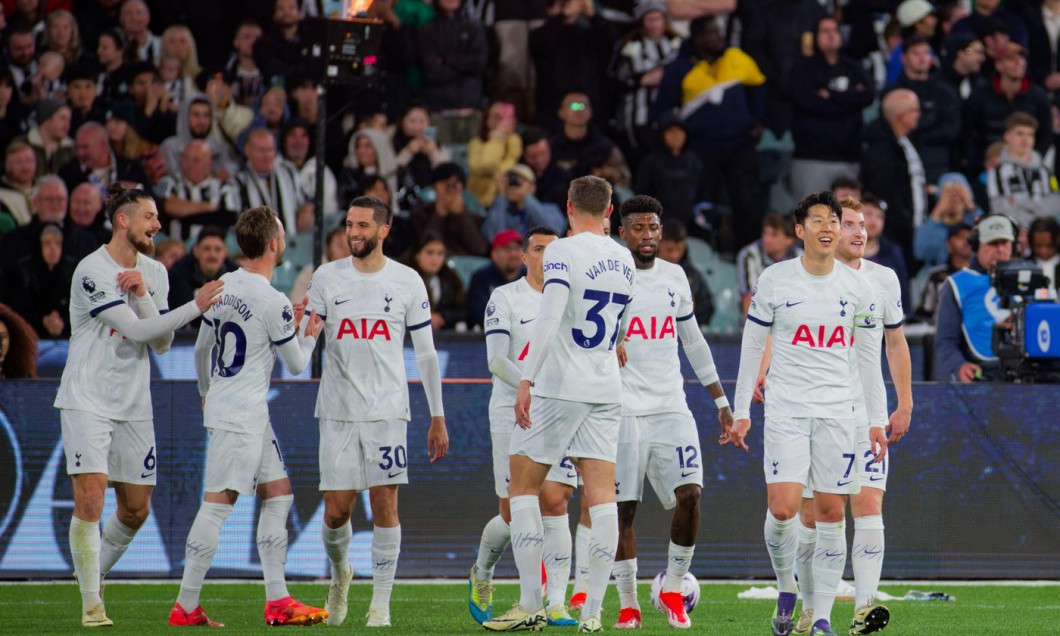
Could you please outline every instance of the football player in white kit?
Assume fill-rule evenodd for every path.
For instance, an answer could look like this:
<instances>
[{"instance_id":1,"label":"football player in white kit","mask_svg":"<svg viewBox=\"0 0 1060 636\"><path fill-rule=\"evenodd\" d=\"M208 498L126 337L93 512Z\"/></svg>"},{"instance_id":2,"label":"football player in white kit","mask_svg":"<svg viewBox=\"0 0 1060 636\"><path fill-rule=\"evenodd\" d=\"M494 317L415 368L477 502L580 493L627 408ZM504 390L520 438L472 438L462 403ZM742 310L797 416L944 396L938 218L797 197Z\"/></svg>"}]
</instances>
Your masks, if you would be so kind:
<instances>
[{"instance_id":1,"label":"football player in white kit","mask_svg":"<svg viewBox=\"0 0 1060 636\"><path fill-rule=\"evenodd\" d=\"M270 285L274 269L281 261L285 246L284 230L274 210L261 206L242 211L235 225L236 239L245 259L239 270L221 276L226 288L221 301L204 314L195 347L195 360L200 394L203 398L204 423L209 435L204 481L204 498L186 539L184 571L177 600L168 618L171 626L224 626L208 618L199 602L202 585L219 545L219 534L240 494L262 498L256 538L266 588L265 620L268 625L312 625L325 619L326 611L297 602L287 591L284 572L288 540L287 522L294 495L269 416L267 394L277 351L291 374L300 374L310 360L323 321L311 313L303 338L297 335L304 307L293 308L285 295Z\"/></svg>"},{"instance_id":2,"label":"football player in white kit","mask_svg":"<svg viewBox=\"0 0 1060 636\"><path fill-rule=\"evenodd\" d=\"M157 456L154 438L148 345L158 354L168 351L175 330L194 319L216 302L224 283L217 281L203 285L194 300L167 313L168 275L163 265L148 257L154 251L153 237L161 228L155 203L145 191L112 186L110 190L105 212L113 226L112 240L83 259L76 267L72 281L70 311L72 332L68 357L54 406L59 409L67 469L73 480L74 507L69 534L71 554L82 599L82 625L88 627L111 626L101 598L101 580L123 554L148 515L151 493L156 482ZM100 531L99 525L108 481L115 488L117 510Z\"/></svg>"},{"instance_id":3,"label":"football player in white kit","mask_svg":"<svg viewBox=\"0 0 1060 636\"><path fill-rule=\"evenodd\" d=\"M721 440L746 449L745 437L750 427L749 408L768 334L772 334L772 358L763 442L768 504L764 533L767 550L777 576L780 596L770 625L775 636L787 636L792 630L797 587L793 573L797 548L796 519L805 485L813 488L818 537L813 567L815 620L811 634L831 636L830 613L845 564L847 550L844 531L845 496L857 491L855 396L850 388L851 376L859 374L869 400L875 382L882 382L882 370L866 344L870 338L854 334L875 328L875 298L870 281L863 274L835 262L834 256L840 233L841 208L831 192L816 192L799 201L793 212L797 235L806 244L802 257L772 265L763 272L754 290L743 337L732 428ZM870 448L877 462L883 462L887 443L882 423L870 423Z\"/></svg>"},{"instance_id":4,"label":"football player in white kit","mask_svg":"<svg viewBox=\"0 0 1060 636\"><path fill-rule=\"evenodd\" d=\"M567 214L574 235L554 242L545 250L543 296L515 404L516 424L511 443L511 542L520 577L521 601L504 615L483 624L492 631L539 630L547 623L540 584L543 526L538 497L549 469L567 455L578 463L590 509L593 536L590 548L590 583L579 627L580 632L601 632L600 613L618 542L617 508L615 502L614 471L621 411L621 380L615 348L629 321L622 317L631 298L635 269L629 251L603 235L602 220L611 214L611 186L602 178L587 176L572 180L568 193Z\"/></svg>"},{"instance_id":5,"label":"football player in white kit","mask_svg":"<svg viewBox=\"0 0 1060 636\"><path fill-rule=\"evenodd\" d=\"M526 276L494 290L486 309L484 321L489 368L494 377L489 408L495 490L499 500L499 514L489 521L483 531L476 563L469 577L469 611L479 624L492 619L493 569L510 542L510 513L508 491L510 465L509 454L512 431L515 427L514 404L535 320L539 311L544 278L543 257L545 248L559 237L555 230L544 225L530 228L523 239ZM565 457L548 474L540 495L544 528L544 560L549 599L546 603L546 619L550 626L577 626L564 604L566 585L570 575L572 541L566 507L572 492L577 485L577 474L569 459Z\"/></svg>"},{"instance_id":6,"label":"football player in white kit","mask_svg":"<svg viewBox=\"0 0 1060 636\"><path fill-rule=\"evenodd\" d=\"M637 270L634 298L629 307L630 325L622 350L623 411L615 479L618 503L619 541L613 573L619 593L620 613L615 628L634 629L642 625L637 593L637 566L634 521L646 476L666 509L673 509L665 582L660 597L670 625L677 628L691 628L681 592L683 580L690 567L699 525L699 506L703 476L702 458L697 427L686 401L678 351L678 338L700 382L715 401L723 435L733 423L731 410L718 376L710 350L694 317L692 296L687 277L681 267L656 258L661 231L662 204L651 196L637 195L622 203L620 234L632 254Z\"/></svg>"},{"instance_id":7,"label":"football player in white kit","mask_svg":"<svg viewBox=\"0 0 1060 636\"><path fill-rule=\"evenodd\" d=\"M886 485L890 457L876 464L869 444L868 427L871 420L885 423L889 429L888 444L898 442L908 432L913 408L910 355L902 326L904 322L899 281L893 270L862 258L867 235L860 202L850 196L839 200L842 209L841 232L835 258L843 264L861 272L870 279L876 296L875 309L876 320L884 329L868 330L868 345L878 365L885 341L887 359L897 398L897 409L887 418L886 411L867 414L859 407L857 417L857 438L856 465L861 491L850 496L850 505L855 527L851 557L855 586L855 611L849 634L871 633L883 629L889 621L889 609L875 601L884 557L884 527L882 515L882 503ZM809 634L814 621L812 560L816 547L816 530L814 526L812 491L804 491L798 528L799 545L796 567L803 606L792 634ZM867 402L886 406L886 389L882 381L874 387L876 398L864 401L858 400L857 404L862 406ZM858 395L861 391L861 383L856 383L851 388Z\"/></svg>"},{"instance_id":8,"label":"football player in white kit","mask_svg":"<svg viewBox=\"0 0 1060 636\"><path fill-rule=\"evenodd\" d=\"M408 463L412 451L407 450L406 432L410 411L403 347L406 330L410 333L431 419L427 437L431 463L446 456L449 443L443 411L440 370L431 327L431 309L424 283L415 271L384 256L382 246L390 230L391 207L372 197L358 197L351 202L346 218L346 235L352 257L324 264L313 275L308 293L308 307L323 318L327 356L319 388L315 414L320 424L320 486L326 506L321 536L331 565L331 584L325 609L329 612L328 625L341 625L346 616L349 584L353 573L348 554L352 531L349 521L357 493L369 489L374 526L372 545L373 594L367 617L367 627L390 627L390 600L400 548L401 532L397 506L398 484L408 484Z\"/></svg>"}]
</instances>

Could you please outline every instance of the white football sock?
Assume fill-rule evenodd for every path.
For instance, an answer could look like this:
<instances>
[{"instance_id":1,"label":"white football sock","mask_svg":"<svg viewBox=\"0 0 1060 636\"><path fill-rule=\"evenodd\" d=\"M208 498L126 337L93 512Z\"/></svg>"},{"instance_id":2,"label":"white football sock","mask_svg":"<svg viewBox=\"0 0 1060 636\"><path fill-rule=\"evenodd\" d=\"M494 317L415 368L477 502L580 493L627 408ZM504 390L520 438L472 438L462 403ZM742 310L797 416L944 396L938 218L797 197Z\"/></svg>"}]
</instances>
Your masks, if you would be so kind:
<instances>
[{"instance_id":1,"label":"white football sock","mask_svg":"<svg viewBox=\"0 0 1060 636\"><path fill-rule=\"evenodd\" d=\"M220 530L233 509L232 505L226 504L203 502L193 522L186 541L185 554L185 565L177 601L186 611L193 611L200 604L199 599L202 586L206 574L209 569L218 547Z\"/></svg>"},{"instance_id":2,"label":"white football sock","mask_svg":"<svg viewBox=\"0 0 1060 636\"><path fill-rule=\"evenodd\" d=\"M100 548L101 540L99 522L85 521L72 515L69 533L69 541L74 569L82 599L83 613L88 611L101 602L99 593L100 577Z\"/></svg>"},{"instance_id":3,"label":"white football sock","mask_svg":"<svg viewBox=\"0 0 1060 636\"><path fill-rule=\"evenodd\" d=\"M854 518L854 533L851 559L855 585L855 609L869 604L875 599L880 581L885 546L883 515L870 515Z\"/></svg>"},{"instance_id":4,"label":"white football sock","mask_svg":"<svg viewBox=\"0 0 1060 636\"><path fill-rule=\"evenodd\" d=\"M510 543L511 531L509 526L500 515L496 515L487 523L482 532L476 565L475 577L485 580L492 580L495 566Z\"/></svg>"},{"instance_id":5,"label":"white football sock","mask_svg":"<svg viewBox=\"0 0 1060 636\"><path fill-rule=\"evenodd\" d=\"M349 521L338 528L331 528L323 522L321 534L326 553L330 562L332 580L338 581L348 565L349 546L352 538L352 530L351 525Z\"/></svg>"},{"instance_id":6,"label":"white football sock","mask_svg":"<svg viewBox=\"0 0 1060 636\"><path fill-rule=\"evenodd\" d=\"M813 567L814 589L814 621L823 620L829 621L838 586L841 581L846 562L846 539L843 521L832 523L817 521L817 540Z\"/></svg>"},{"instance_id":7,"label":"white football sock","mask_svg":"<svg viewBox=\"0 0 1060 636\"><path fill-rule=\"evenodd\" d=\"M259 556L262 565L263 575L266 591L266 598L269 602L290 596L285 581L285 566L288 542L287 519L294 499L292 494L269 498L262 501L256 538Z\"/></svg>"},{"instance_id":8,"label":"white football sock","mask_svg":"<svg viewBox=\"0 0 1060 636\"><path fill-rule=\"evenodd\" d=\"M612 573L616 583L616 587L619 595L619 609L632 608L639 610L640 608L637 596L637 573L638 567L636 558L632 558L614 562Z\"/></svg>"},{"instance_id":9,"label":"white football sock","mask_svg":"<svg viewBox=\"0 0 1060 636\"><path fill-rule=\"evenodd\" d=\"M538 496L522 495L510 498L511 518L511 542L514 558L519 572L520 588L520 605L525 611L533 612L543 608L540 575L540 571L543 554L544 532Z\"/></svg>"},{"instance_id":10,"label":"white football sock","mask_svg":"<svg viewBox=\"0 0 1060 636\"><path fill-rule=\"evenodd\" d=\"M589 543L588 553L589 581L586 602L581 615L583 621L589 618L600 618L602 605L613 567L618 544L618 523L617 504L612 502L593 506L589 509L592 526L592 536Z\"/></svg>"},{"instance_id":11,"label":"white football sock","mask_svg":"<svg viewBox=\"0 0 1060 636\"><path fill-rule=\"evenodd\" d=\"M695 546L680 546L670 541L668 549L667 569L662 591L667 592L678 592L682 590L684 578L689 569L694 552Z\"/></svg>"},{"instance_id":12,"label":"white football sock","mask_svg":"<svg viewBox=\"0 0 1060 636\"><path fill-rule=\"evenodd\" d=\"M371 551L372 556L373 592L370 604L370 609L380 609L389 614L390 600L393 587L400 550L401 538L401 525L393 527L386 527L374 526Z\"/></svg>"},{"instance_id":13,"label":"white football sock","mask_svg":"<svg viewBox=\"0 0 1060 636\"><path fill-rule=\"evenodd\" d=\"M570 576L571 566L572 539L570 531L568 515L558 516L546 516L542 517L544 535L543 554L543 561L545 566L548 598L545 604L546 608L552 606L563 606L566 602L565 596Z\"/></svg>"},{"instance_id":14,"label":"white football sock","mask_svg":"<svg viewBox=\"0 0 1060 636\"><path fill-rule=\"evenodd\" d=\"M803 525L800 521L797 525L798 549L795 566L798 577L798 588L803 601L802 610L809 610L814 608L813 600L814 586L813 569L814 555L816 547L817 535L816 528L809 528Z\"/></svg>"},{"instance_id":15,"label":"white football sock","mask_svg":"<svg viewBox=\"0 0 1060 636\"><path fill-rule=\"evenodd\" d=\"M576 530L574 543L575 549L575 574L572 594L585 593L588 586L588 546L592 531L589 527L579 524Z\"/></svg>"},{"instance_id":16,"label":"white football sock","mask_svg":"<svg viewBox=\"0 0 1060 636\"><path fill-rule=\"evenodd\" d=\"M128 527L120 521L115 513L105 522L102 533L100 551L100 574L105 577L125 552L138 531Z\"/></svg>"},{"instance_id":17,"label":"white football sock","mask_svg":"<svg viewBox=\"0 0 1060 636\"><path fill-rule=\"evenodd\" d=\"M771 512L767 510L764 532L766 546L772 565L777 577L779 592L797 593L798 589L793 572L796 553L798 546L796 532L796 517L782 521L775 518Z\"/></svg>"}]
</instances>

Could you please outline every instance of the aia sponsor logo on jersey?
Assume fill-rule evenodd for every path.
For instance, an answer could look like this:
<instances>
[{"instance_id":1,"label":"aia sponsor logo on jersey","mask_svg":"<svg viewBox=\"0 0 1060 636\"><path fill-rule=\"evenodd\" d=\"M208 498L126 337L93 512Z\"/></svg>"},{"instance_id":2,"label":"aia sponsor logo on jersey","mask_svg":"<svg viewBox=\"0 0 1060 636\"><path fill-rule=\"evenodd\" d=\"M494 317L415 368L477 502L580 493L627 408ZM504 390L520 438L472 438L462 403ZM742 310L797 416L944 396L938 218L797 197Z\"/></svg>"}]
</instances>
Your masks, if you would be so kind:
<instances>
[{"instance_id":1,"label":"aia sponsor logo on jersey","mask_svg":"<svg viewBox=\"0 0 1060 636\"><path fill-rule=\"evenodd\" d=\"M642 339L647 340L651 340L669 338L676 338L674 320L672 316L667 316L661 319L656 316L651 316L647 323L639 316L634 316L631 320L627 335L628 339L638 336Z\"/></svg>"},{"instance_id":2,"label":"aia sponsor logo on jersey","mask_svg":"<svg viewBox=\"0 0 1060 636\"><path fill-rule=\"evenodd\" d=\"M825 325L810 326L803 324L798 327L791 343L796 346L802 345L817 348L850 347L853 343L853 331L848 337L845 328L841 325L835 327L829 332Z\"/></svg>"},{"instance_id":3,"label":"aia sponsor logo on jersey","mask_svg":"<svg viewBox=\"0 0 1060 636\"><path fill-rule=\"evenodd\" d=\"M389 330L388 324L385 320L379 319L372 321L365 318L358 319L344 318L341 322L335 339L341 340L345 337L356 339L365 339L370 340L378 338L384 339L388 341L391 340L391 334Z\"/></svg>"}]
</instances>

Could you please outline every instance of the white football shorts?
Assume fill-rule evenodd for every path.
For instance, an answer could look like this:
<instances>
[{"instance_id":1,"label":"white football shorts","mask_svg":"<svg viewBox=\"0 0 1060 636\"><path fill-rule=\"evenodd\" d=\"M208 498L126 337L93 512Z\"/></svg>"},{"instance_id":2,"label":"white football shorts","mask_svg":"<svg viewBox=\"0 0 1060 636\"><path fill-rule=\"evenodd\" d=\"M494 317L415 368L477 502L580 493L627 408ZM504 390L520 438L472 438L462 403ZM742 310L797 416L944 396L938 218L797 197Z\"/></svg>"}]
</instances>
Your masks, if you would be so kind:
<instances>
[{"instance_id":1,"label":"white football shorts","mask_svg":"<svg viewBox=\"0 0 1060 636\"><path fill-rule=\"evenodd\" d=\"M593 404L536 396L532 400L530 409L531 429L516 427L512 433L511 454L522 454L541 464L555 465L565 456L615 462L617 451L618 432L621 416L621 405L617 403Z\"/></svg>"},{"instance_id":2,"label":"white football shorts","mask_svg":"<svg viewBox=\"0 0 1060 636\"><path fill-rule=\"evenodd\" d=\"M229 489L241 494L253 496L257 485L284 479L287 475L281 451L271 423L261 433L243 433L207 427L209 436L206 460L204 483L205 492L218 493Z\"/></svg>"},{"instance_id":3,"label":"white football shorts","mask_svg":"<svg viewBox=\"0 0 1060 636\"><path fill-rule=\"evenodd\" d=\"M120 421L110 419L88 411L68 409L60 409L61 432L69 475L96 473L108 475L108 482L114 482L152 486L156 484L157 464L153 420Z\"/></svg>"},{"instance_id":4,"label":"white football shorts","mask_svg":"<svg viewBox=\"0 0 1060 636\"><path fill-rule=\"evenodd\" d=\"M869 427L866 423L857 427L856 440L857 449L855 462L861 487L872 487L886 492L887 477L892 451L890 446L882 461L878 463L874 463L875 456L872 452L869 437ZM805 487L803 493L803 498L813 498L813 488Z\"/></svg>"},{"instance_id":5,"label":"white football shorts","mask_svg":"<svg viewBox=\"0 0 1060 636\"><path fill-rule=\"evenodd\" d=\"M647 477L664 508L671 509L676 506L675 490L680 486L694 484L703 486L703 466L697 427L691 412L673 412L644 416L622 416L615 476L617 501L642 501L645 477Z\"/></svg>"},{"instance_id":6,"label":"white football shorts","mask_svg":"<svg viewBox=\"0 0 1060 636\"><path fill-rule=\"evenodd\" d=\"M798 418L780 419L766 418L764 428L764 448L763 467L766 483L799 483L809 487L814 491L839 494L854 494L861 490L856 463L855 424L852 418L837 419L825 418Z\"/></svg>"},{"instance_id":7,"label":"white football shorts","mask_svg":"<svg viewBox=\"0 0 1060 636\"><path fill-rule=\"evenodd\" d=\"M361 491L376 486L408 484L407 421L399 419L368 421L349 421L320 419L320 437L319 460L321 491L347 490Z\"/></svg>"}]
</instances>

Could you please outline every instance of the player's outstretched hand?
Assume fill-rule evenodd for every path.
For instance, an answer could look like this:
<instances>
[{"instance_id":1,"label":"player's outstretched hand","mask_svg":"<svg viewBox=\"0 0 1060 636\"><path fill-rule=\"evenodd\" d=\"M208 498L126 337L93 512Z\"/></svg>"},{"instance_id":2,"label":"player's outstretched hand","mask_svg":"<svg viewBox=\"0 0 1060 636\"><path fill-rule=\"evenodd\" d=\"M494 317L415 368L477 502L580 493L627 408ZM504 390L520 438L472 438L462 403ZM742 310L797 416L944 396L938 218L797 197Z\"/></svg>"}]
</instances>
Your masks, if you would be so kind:
<instances>
[{"instance_id":1,"label":"player's outstretched hand","mask_svg":"<svg viewBox=\"0 0 1060 636\"><path fill-rule=\"evenodd\" d=\"M201 313L205 313L211 306L219 302L221 293L223 292L224 282L220 280L216 280L207 283L202 286L195 297L195 302Z\"/></svg>"},{"instance_id":2,"label":"player's outstretched hand","mask_svg":"<svg viewBox=\"0 0 1060 636\"><path fill-rule=\"evenodd\" d=\"M878 427L871 427L869 431L870 448L875 456L873 463L881 463L886 455L888 442L886 433L884 428Z\"/></svg>"},{"instance_id":3,"label":"player's outstretched hand","mask_svg":"<svg viewBox=\"0 0 1060 636\"><path fill-rule=\"evenodd\" d=\"M320 333L323 325L323 321L316 313L314 309L310 313L309 320L304 333L305 337L317 337Z\"/></svg>"},{"instance_id":4,"label":"player's outstretched hand","mask_svg":"<svg viewBox=\"0 0 1060 636\"><path fill-rule=\"evenodd\" d=\"M137 297L141 297L147 294L147 289L141 272L136 270L126 270L119 273L117 279L119 289L123 292L131 292Z\"/></svg>"},{"instance_id":5,"label":"player's outstretched hand","mask_svg":"<svg viewBox=\"0 0 1060 636\"><path fill-rule=\"evenodd\" d=\"M444 416L436 416L431 418L431 422L428 433L428 452L431 458L431 464L447 455L449 447L449 439L445 423Z\"/></svg>"},{"instance_id":6,"label":"player's outstretched hand","mask_svg":"<svg viewBox=\"0 0 1060 636\"><path fill-rule=\"evenodd\" d=\"M517 398L514 407L517 425L524 429L529 429L531 425L529 414L530 403L531 403L530 389L531 383L527 380L523 380L519 383Z\"/></svg>"},{"instance_id":7,"label":"player's outstretched hand","mask_svg":"<svg viewBox=\"0 0 1060 636\"><path fill-rule=\"evenodd\" d=\"M752 401L755 403L764 403L765 397L764 398L766 379L766 374L763 373L757 378L752 395Z\"/></svg>"},{"instance_id":8,"label":"player's outstretched hand","mask_svg":"<svg viewBox=\"0 0 1060 636\"><path fill-rule=\"evenodd\" d=\"M293 305L292 308L294 316L294 324L296 331L299 327L302 319L304 317L309 298L306 295L301 302Z\"/></svg>"},{"instance_id":9,"label":"player's outstretched hand","mask_svg":"<svg viewBox=\"0 0 1060 636\"><path fill-rule=\"evenodd\" d=\"M750 419L740 419L733 422L728 430L723 429L723 433L719 438L719 444L723 445L731 443L736 447L741 448L746 451L750 450L745 442L745 438L751 425Z\"/></svg>"},{"instance_id":10,"label":"player's outstretched hand","mask_svg":"<svg viewBox=\"0 0 1060 636\"><path fill-rule=\"evenodd\" d=\"M911 420L911 412L907 410L899 408L894 411L890 416L887 428L888 436L888 444L892 444L897 442L909 431Z\"/></svg>"}]
</instances>

